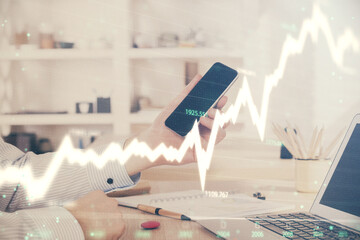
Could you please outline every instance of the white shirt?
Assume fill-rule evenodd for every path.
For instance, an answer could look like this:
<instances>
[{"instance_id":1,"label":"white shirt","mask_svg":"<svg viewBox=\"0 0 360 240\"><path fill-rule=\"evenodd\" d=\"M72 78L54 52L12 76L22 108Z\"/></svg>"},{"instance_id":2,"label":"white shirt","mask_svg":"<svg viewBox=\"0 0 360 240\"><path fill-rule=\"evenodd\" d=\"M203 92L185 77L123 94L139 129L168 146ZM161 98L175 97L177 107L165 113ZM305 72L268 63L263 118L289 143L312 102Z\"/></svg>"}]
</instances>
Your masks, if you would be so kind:
<instances>
[{"instance_id":1,"label":"white shirt","mask_svg":"<svg viewBox=\"0 0 360 240\"><path fill-rule=\"evenodd\" d=\"M83 166L76 163L72 164L67 161L63 161L59 168L43 198L29 202L26 189L17 182L5 180L1 173L9 167L15 167L19 169L26 167L30 167L35 179L41 178L47 171L48 167L56 153L50 153L38 155L31 152L25 153L13 146L6 143L0 137L0 239L84 239L84 235L80 226L76 220L66 209L62 207L64 203L75 200L93 190L100 190L107 191L117 188L121 188L133 186L140 179L140 173L130 178L124 166L117 162L109 161L103 168L99 169L91 163ZM103 145L93 149L96 153L101 154L108 145ZM107 181L110 177L113 181Z\"/></svg>"}]
</instances>

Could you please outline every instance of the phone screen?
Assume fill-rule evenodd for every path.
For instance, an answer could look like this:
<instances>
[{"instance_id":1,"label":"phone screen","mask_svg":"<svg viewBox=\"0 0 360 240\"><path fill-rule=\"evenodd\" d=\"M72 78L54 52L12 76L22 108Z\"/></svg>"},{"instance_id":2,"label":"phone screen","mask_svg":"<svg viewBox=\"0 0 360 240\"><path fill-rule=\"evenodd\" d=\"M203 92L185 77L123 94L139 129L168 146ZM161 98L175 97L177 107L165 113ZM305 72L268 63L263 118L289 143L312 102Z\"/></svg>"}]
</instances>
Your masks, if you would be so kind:
<instances>
[{"instance_id":1,"label":"phone screen","mask_svg":"<svg viewBox=\"0 0 360 240\"><path fill-rule=\"evenodd\" d=\"M237 77L237 71L220 63L215 63L195 86L169 117L165 122L166 126L182 136L186 136L193 126L195 121L199 121L200 117L206 114L208 110L212 107L231 85Z\"/></svg>"}]
</instances>

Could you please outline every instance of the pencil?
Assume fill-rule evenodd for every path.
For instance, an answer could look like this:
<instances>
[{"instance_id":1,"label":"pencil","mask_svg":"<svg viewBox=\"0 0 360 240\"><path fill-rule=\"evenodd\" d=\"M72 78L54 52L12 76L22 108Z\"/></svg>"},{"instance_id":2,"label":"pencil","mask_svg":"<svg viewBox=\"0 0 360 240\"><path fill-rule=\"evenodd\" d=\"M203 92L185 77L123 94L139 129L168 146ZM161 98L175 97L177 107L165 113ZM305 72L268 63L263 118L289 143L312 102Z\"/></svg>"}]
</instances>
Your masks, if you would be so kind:
<instances>
[{"instance_id":1,"label":"pencil","mask_svg":"<svg viewBox=\"0 0 360 240\"><path fill-rule=\"evenodd\" d=\"M294 157L297 158L302 158L301 152L299 150L295 141L295 140L292 135L294 133L292 129L287 128L286 133L287 137L288 135L289 140L293 147L295 152L296 153Z\"/></svg>"},{"instance_id":2,"label":"pencil","mask_svg":"<svg viewBox=\"0 0 360 240\"><path fill-rule=\"evenodd\" d=\"M285 133L280 126L275 125L277 124L272 123L273 127L273 130L275 134L276 134L279 139L283 144L289 151L293 156L296 154L292 146L289 142L285 135Z\"/></svg>"},{"instance_id":3,"label":"pencil","mask_svg":"<svg viewBox=\"0 0 360 240\"><path fill-rule=\"evenodd\" d=\"M297 134L296 134L300 140L301 144L300 142L300 146L303 152L304 152L305 158L308 158L307 154L305 141L303 136L299 128L295 125L295 128L297 132Z\"/></svg>"},{"instance_id":4,"label":"pencil","mask_svg":"<svg viewBox=\"0 0 360 240\"><path fill-rule=\"evenodd\" d=\"M285 128L282 128L279 124L275 125L277 126L277 128L284 140L286 140L286 141L290 147L294 149L295 151L294 146L292 146L292 144L286 132Z\"/></svg>"},{"instance_id":5,"label":"pencil","mask_svg":"<svg viewBox=\"0 0 360 240\"><path fill-rule=\"evenodd\" d=\"M311 140L308 150L307 154L309 159L310 158L311 158L312 149L313 149L315 141L317 134L317 129L319 128L315 127L313 131L312 138L311 136Z\"/></svg>"},{"instance_id":6,"label":"pencil","mask_svg":"<svg viewBox=\"0 0 360 240\"><path fill-rule=\"evenodd\" d=\"M304 159L306 154L304 154L306 153L302 151L304 150L302 150L300 142L299 142L295 133L294 129L290 129L290 133L289 133L291 138L292 138L296 145L297 145L298 151L300 153L300 157L303 159Z\"/></svg>"},{"instance_id":7,"label":"pencil","mask_svg":"<svg viewBox=\"0 0 360 240\"><path fill-rule=\"evenodd\" d=\"M181 220L186 220L188 221L192 220L188 217L182 214L177 213L169 211L163 209L141 204L139 204L138 206L137 204L137 209L138 209L145 212L157 215L164 216Z\"/></svg>"},{"instance_id":8,"label":"pencil","mask_svg":"<svg viewBox=\"0 0 360 240\"><path fill-rule=\"evenodd\" d=\"M292 148L282 136L277 129L277 127L276 129L274 125L273 127L273 131L275 134L279 139L282 143L293 156L294 154L294 152Z\"/></svg>"},{"instance_id":9,"label":"pencil","mask_svg":"<svg viewBox=\"0 0 360 240\"><path fill-rule=\"evenodd\" d=\"M286 129L287 129L287 133L289 136L289 137L293 143L299 155L295 158L305 158L305 155L302 150L300 144L297 139L297 131L289 121L286 121L286 122L288 126ZM289 130L290 128L290 132Z\"/></svg>"},{"instance_id":10,"label":"pencil","mask_svg":"<svg viewBox=\"0 0 360 240\"><path fill-rule=\"evenodd\" d=\"M322 127L321 130L320 130L315 143L310 156L308 157L313 158L315 157L315 154L321 142L324 129L324 127Z\"/></svg>"}]
</instances>

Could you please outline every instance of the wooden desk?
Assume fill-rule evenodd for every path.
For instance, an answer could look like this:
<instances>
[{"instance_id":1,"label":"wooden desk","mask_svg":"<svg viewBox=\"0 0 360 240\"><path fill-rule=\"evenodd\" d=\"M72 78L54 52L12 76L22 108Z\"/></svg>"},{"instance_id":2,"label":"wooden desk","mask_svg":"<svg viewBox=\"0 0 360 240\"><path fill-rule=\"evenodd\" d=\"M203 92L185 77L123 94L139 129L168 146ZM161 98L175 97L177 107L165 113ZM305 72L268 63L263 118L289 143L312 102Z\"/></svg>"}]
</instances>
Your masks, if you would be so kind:
<instances>
[{"instance_id":1,"label":"wooden desk","mask_svg":"<svg viewBox=\"0 0 360 240\"><path fill-rule=\"evenodd\" d=\"M121 207L123 214L124 221L126 222L126 230L121 239L207 239L218 239L215 235L209 232L199 224L195 222L182 221L145 213L135 209ZM260 192L265 195L267 200L282 202L286 204L293 204L295 208L291 211L308 211L315 197L315 194L303 193L299 193L295 191L293 182L289 181L265 180L242 180L240 181L212 181L207 183L207 190L227 191L237 189L250 196L255 192ZM179 191L193 189L199 183L195 181L151 181L152 188L151 193L169 192L174 191L173 187L176 186L175 191ZM141 223L150 220L155 220L160 222L160 228L153 230L142 230Z\"/></svg>"},{"instance_id":2,"label":"wooden desk","mask_svg":"<svg viewBox=\"0 0 360 240\"><path fill-rule=\"evenodd\" d=\"M209 232L198 224L196 222L184 221L158 216L144 213L137 210L128 208L122 207L123 217L126 223L126 229L124 234L121 239L172 239L218 239L213 234ZM157 229L151 230L142 230L141 223L149 220L154 220L160 222L161 226Z\"/></svg>"},{"instance_id":3,"label":"wooden desk","mask_svg":"<svg viewBox=\"0 0 360 240\"><path fill-rule=\"evenodd\" d=\"M251 140L227 138L220 145L216 147L210 169L207 173L206 182L206 190L211 191L225 191L238 190L250 196L255 192L260 192L265 195L267 200L270 200L294 205L293 211L308 211L315 197L315 194L296 192L294 181L294 160L283 160L279 159L279 147ZM182 221L144 213L138 210L121 207L124 214L124 219L127 225L126 231L121 239L220 239L195 222ZM194 189L201 189L199 179L198 169L196 164L177 167L160 167L147 170L142 173L142 179L149 180L152 187L151 193L161 193ZM142 230L139 224L149 220L155 220L161 223L160 227L155 230Z\"/></svg>"}]
</instances>

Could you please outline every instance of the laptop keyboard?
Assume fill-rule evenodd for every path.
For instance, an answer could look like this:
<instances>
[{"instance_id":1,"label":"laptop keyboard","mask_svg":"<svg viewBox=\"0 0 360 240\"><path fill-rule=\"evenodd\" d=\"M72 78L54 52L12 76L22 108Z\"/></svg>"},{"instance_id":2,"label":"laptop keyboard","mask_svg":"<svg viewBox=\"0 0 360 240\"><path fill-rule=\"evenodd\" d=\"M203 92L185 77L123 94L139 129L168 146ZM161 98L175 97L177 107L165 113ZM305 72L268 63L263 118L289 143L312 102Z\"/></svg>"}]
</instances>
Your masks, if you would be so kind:
<instances>
[{"instance_id":1,"label":"laptop keyboard","mask_svg":"<svg viewBox=\"0 0 360 240\"><path fill-rule=\"evenodd\" d=\"M310 214L302 213L294 213L290 214L284 214L272 215L256 216L247 219L255 223L255 227L263 227L272 231L286 238L291 239L356 239L360 239L360 234L347 230L335 225L330 222L327 222L322 219Z\"/></svg>"}]
</instances>

